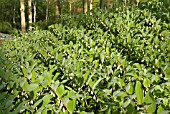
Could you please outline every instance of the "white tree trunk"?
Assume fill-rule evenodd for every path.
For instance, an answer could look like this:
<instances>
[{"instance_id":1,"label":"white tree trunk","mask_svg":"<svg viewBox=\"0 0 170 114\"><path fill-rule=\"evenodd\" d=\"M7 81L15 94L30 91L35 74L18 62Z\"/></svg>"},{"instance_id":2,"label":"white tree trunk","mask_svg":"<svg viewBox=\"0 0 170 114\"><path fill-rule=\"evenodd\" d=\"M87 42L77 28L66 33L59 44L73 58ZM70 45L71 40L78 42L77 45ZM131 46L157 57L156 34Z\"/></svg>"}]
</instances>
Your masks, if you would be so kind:
<instances>
[{"instance_id":1,"label":"white tree trunk","mask_svg":"<svg viewBox=\"0 0 170 114\"><path fill-rule=\"evenodd\" d=\"M28 0L28 29L31 30L32 28L32 0Z\"/></svg>"},{"instance_id":2,"label":"white tree trunk","mask_svg":"<svg viewBox=\"0 0 170 114\"><path fill-rule=\"evenodd\" d=\"M48 23L48 12L49 8L48 10L49 5L49 1L47 0L46 1L46 26Z\"/></svg>"},{"instance_id":3,"label":"white tree trunk","mask_svg":"<svg viewBox=\"0 0 170 114\"><path fill-rule=\"evenodd\" d=\"M90 15L92 15L92 12L91 12L93 8L93 0L88 1L90 2Z\"/></svg>"},{"instance_id":4,"label":"white tree trunk","mask_svg":"<svg viewBox=\"0 0 170 114\"><path fill-rule=\"evenodd\" d=\"M21 31L24 32L26 31L25 18L25 9L24 0L20 0L20 5L21 19Z\"/></svg>"},{"instance_id":5,"label":"white tree trunk","mask_svg":"<svg viewBox=\"0 0 170 114\"><path fill-rule=\"evenodd\" d=\"M34 0L33 6L34 12L33 22L35 23L36 21L36 0Z\"/></svg>"},{"instance_id":6,"label":"white tree trunk","mask_svg":"<svg viewBox=\"0 0 170 114\"><path fill-rule=\"evenodd\" d=\"M87 0L83 0L83 12L86 13L87 11L88 5L87 4Z\"/></svg>"}]
</instances>

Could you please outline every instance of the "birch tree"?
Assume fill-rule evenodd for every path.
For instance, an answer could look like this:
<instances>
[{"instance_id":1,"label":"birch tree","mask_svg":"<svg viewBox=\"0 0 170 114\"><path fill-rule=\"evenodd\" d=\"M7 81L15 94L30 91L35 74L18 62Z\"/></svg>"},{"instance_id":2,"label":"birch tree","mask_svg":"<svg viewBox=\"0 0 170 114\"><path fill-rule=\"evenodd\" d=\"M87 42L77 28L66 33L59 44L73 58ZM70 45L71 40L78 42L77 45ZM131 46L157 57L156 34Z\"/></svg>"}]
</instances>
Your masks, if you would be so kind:
<instances>
[{"instance_id":1,"label":"birch tree","mask_svg":"<svg viewBox=\"0 0 170 114\"><path fill-rule=\"evenodd\" d=\"M25 9L24 0L20 0L20 6L21 20L21 31L24 32L26 31L25 16Z\"/></svg>"},{"instance_id":2,"label":"birch tree","mask_svg":"<svg viewBox=\"0 0 170 114\"><path fill-rule=\"evenodd\" d=\"M89 0L90 4L90 15L92 15L92 11L91 13L93 6L93 0Z\"/></svg>"},{"instance_id":3,"label":"birch tree","mask_svg":"<svg viewBox=\"0 0 170 114\"><path fill-rule=\"evenodd\" d=\"M57 16L61 14L61 9L60 0L55 0L55 16Z\"/></svg>"},{"instance_id":4,"label":"birch tree","mask_svg":"<svg viewBox=\"0 0 170 114\"><path fill-rule=\"evenodd\" d=\"M31 30L32 26L32 0L28 0L28 29Z\"/></svg>"},{"instance_id":5,"label":"birch tree","mask_svg":"<svg viewBox=\"0 0 170 114\"><path fill-rule=\"evenodd\" d=\"M49 0L46 0L46 25L48 24L48 20L49 10L48 12L49 8Z\"/></svg>"},{"instance_id":6,"label":"birch tree","mask_svg":"<svg viewBox=\"0 0 170 114\"><path fill-rule=\"evenodd\" d=\"M34 13L33 20L34 24L36 21L36 0L34 0L33 3L33 9Z\"/></svg>"},{"instance_id":7,"label":"birch tree","mask_svg":"<svg viewBox=\"0 0 170 114\"><path fill-rule=\"evenodd\" d=\"M87 4L87 0L83 0L83 12L86 13L87 11L88 5Z\"/></svg>"}]
</instances>

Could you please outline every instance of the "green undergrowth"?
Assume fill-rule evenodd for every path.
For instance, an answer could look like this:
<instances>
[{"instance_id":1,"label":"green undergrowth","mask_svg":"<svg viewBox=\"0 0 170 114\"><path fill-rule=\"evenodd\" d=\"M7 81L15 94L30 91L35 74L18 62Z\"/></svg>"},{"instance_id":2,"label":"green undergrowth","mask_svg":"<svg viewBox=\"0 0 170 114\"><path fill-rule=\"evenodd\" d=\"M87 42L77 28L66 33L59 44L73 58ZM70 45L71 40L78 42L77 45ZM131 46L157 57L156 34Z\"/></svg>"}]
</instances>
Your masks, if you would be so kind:
<instances>
[{"instance_id":1,"label":"green undergrowth","mask_svg":"<svg viewBox=\"0 0 170 114\"><path fill-rule=\"evenodd\" d=\"M9 40L10 42L5 43L5 41L1 47L0 58L0 110L2 114L33 113L31 114L38 113L46 114L56 113L63 114L68 113L72 114L73 113L83 114L92 113L96 114L100 113L127 114L155 114L168 114L170 111L170 31L170 25L167 20L163 20L158 17L148 9L140 10L136 8L127 8L125 9L119 8L115 10L106 11L102 10L93 12L93 15L85 14L71 17L71 18L63 16L59 24L55 24L49 27L49 30L45 31L39 30L27 33L20 37ZM166 19L169 19L168 14Z\"/></svg>"}]
</instances>

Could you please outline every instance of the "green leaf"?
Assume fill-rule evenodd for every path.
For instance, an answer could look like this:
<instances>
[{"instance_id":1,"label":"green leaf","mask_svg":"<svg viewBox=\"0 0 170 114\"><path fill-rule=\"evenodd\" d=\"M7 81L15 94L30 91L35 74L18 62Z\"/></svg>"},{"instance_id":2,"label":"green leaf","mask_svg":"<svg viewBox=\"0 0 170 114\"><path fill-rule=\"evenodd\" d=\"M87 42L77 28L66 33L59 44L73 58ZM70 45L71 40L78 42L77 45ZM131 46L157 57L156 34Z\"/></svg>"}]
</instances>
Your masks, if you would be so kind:
<instances>
[{"instance_id":1,"label":"green leaf","mask_svg":"<svg viewBox=\"0 0 170 114\"><path fill-rule=\"evenodd\" d=\"M23 66L21 66L22 71L25 77L27 75L27 71L25 67Z\"/></svg>"},{"instance_id":2,"label":"green leaf","mask_svg":"<svg viewBox=\"0 0 170 114\"><path fill-rule=\"evenodd\" d=\"M153 114L156 110L156 103L154 101L152 104L147 107L147 112L148 110L149 114Z\"/></svg>"},{"instance_id":3,"label":"green leaf","mask_svg":"<svg viewBox=\"0 0 170 114\"><path fill-rule=\"evenodd\" d=\"M51 100L52 96L50 95L45 95L43 98L43 103L42 107L46 106L47 104L51 102Z\"/></svg>"},{"instance_id":4,"label":"green leaf","mask_svg":"<svg viewBox=\"0 0 170 114\"><path fill-rule=\"evenodd\" d=\"M150 91L148 91L145 96L143 101L148 104L154 102L154 100L152 96L151 95Z\"/></svg>"},{"instance_id":5,"label":"green leaf","mask_svg":"<svg viewBox=\"0 0 170 114\"><path fill-rule=\"evenodd\" d=\"M48 111L46 107L42 112L41 114L48 114L47 111Z\"/></svg>"},{"instance_id":6,"label":"green leaf","mask_svg":"<svg viewBox=\"0 0 170 114\"><path fill-rule=\"evenodd\" d=\"M113 74L112 66L106 66L107 68L107 73L109 74Z\"/></svg>"},{"instance_id":7,"label":"green leaf","mask_svg":"<svg viewBox=\"0 0 170 114\"><path fill-rule=\"evenodd\" d=\"M44 79L48 81L48 84L52 83L51 82L52 76L53 75L48 72L45 72L41 75L45 78Z\"/></svg>"},{"instance_id":8,"label":"green leaf","mask_svg":"<svg viewBox=\"0 0 170 114\"><path fill-rule=\"evenodd\" d=\"M160 113L161 114L169 114L170 112L170 110L165 110Z\"/></svg>"},{"instance_id":9,"label":"green leaf","mask_svg":"<svg viewBox=\"0 0 170 114\"><path fill-rule=\"evenodd\" d=\"M76 105L76 99L71 99L73 100L69 100L68 104L67 102L67 107L68 111L72 114L74 112Z\"/></svg>"},{"instance_id":10,"label":"green leaf","mask_svg":"<svg viewBox=\"0 0 170 114\"><path fill-rule=\"evenodd\" d=\"M56 90L56 94L60 97L63 97L61 96L65 93L64 86L64 85L60 85Z\"/></svg>"},{"instance_id":11,"label":"green leaf","mask_svg":"<svg viewBox=\"0 0 170 114\"><path fill-rule=\"evenodd\" d=\"M101 63L103 63L105 58L105 57L104 53L101 53L100 56Z\"/></svg>"},{"instance_id":12,"label":"green leaf","mask_svg":"<svg viewBox=\"0 0 170 114\"><path fill-rule=\"evenodd\" d=\"M127 86L125 88L128 94L133 94L134 91L134 87L132 83L130 81Z\"/></svg>"},{"instance_id":13,"label":"green leaf","mask_svg":"<svg viewBox=\"0 0 170 114\"><path fill-rule=\"evenodd\" d=\"M142 104L143 100L144 92L143 94L143 89L141 84L138 80L135 87L135 92L137 99L138 103L141 104Z\"/></svg>"},{"instance_id":14,"label":"green leaf","mask_svg":"<svg viewBox=\"0 0 170 114\"><path fill-rule=\"evenodd\" d=\"M94 90L96 87L100 82L103 78L100 77L97 81L96 84L95 82L92 88Z\"/></svg>"},{"instance_id":15,"label":"green leaf","mask_svg":"<svg viewBox=\"0 0 170 114\"><path fill-rule=\"evenodd\" d=\"M33 70L31 74L32 74L31 81L34 82L36 78L36 72Z\"/></svg>"},{"instance_id":16,"label":"green leaf","mask_svg":"<svg viewBox=\"0 0 170 114\"><path fill-rule=\"evenodd\" d=\"M39 87L39 84L30 84L29 86L28 84L26 91L30 91L29 92L34 90Z\"/></svg>"},{"instance_id":17,"label":"green leaf","mask_svg":"<svg viewBox=\"0 0 170 114\"><path fill-rule=\"evenodd\" d=\"M125 101L122 106L125 108L126 107L131 103L131 100L129 99Z\"/></svg>"},{"instance_id":18,"label":"green leaf","mask_svg":"<svg viewBox=\"0 0 170 114\"><path fill-rule=\"evenodd\" d=\"M147 78L145 78L143 82L144 87L146 88L150 87L151 81Z\"/></svg>"},{"instance_id":19,"label":"green leaf","mask_svg":"<svg viewBox=\"0 0 170 114\"><path fill-rule=\"evenodd\" d=\"M34 109L44 100L42 98L40 99L33 104L32 108Z\"/></svg>"},{"instance_id":20,"label":"green leaf","mask_svg":"<svg viewBox=\"0 0 170 114\"><path fill-rule=\"evenodd\" d=\"M164 109L161 105L158 107L157 114L161 114L162 111L164 111Z\"/></svg>"},{"instance_id":21,"label":"green leaf","mask_svg":"<svg viewBox=\"0 0 170 114\"><path fill-rule=\"evenodd\" d=\"M18 114L21 110L25 108L25 106L24 105L29 101L27 100L22 102L21 102L13 112L10 112L10 114Z\"/></svg>"},{"instance_id":22,"label":"green leaf","mask_svg":"<svg viewBox=\"0 0 170 114\"><path fill-rule=\"evenodd\" d=\"M14 100L14 98L17 96L13 95L10 95L5 101L5 108L10 108L8 107L12 106L12 104Z\"/></svg>"},{"instance_id":23,"label":"green leaf","mask_svg":"<svg viewBox=\"0 0 170 114\"><path fill-rule=\"evenodd\" d=\"M161 35L164 36L169 36L170 34L170 32L167 30L165 30L161 32Z\"/></svg>"}]
</instances>

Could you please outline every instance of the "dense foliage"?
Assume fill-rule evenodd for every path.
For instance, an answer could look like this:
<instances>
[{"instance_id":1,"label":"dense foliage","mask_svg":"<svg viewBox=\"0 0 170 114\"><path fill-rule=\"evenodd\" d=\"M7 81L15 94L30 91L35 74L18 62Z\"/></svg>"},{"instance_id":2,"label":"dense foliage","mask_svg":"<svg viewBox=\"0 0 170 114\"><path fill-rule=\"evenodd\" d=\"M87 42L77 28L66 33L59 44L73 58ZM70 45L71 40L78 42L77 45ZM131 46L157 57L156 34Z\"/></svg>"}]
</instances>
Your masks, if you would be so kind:
<instances>
[{"instance_id":1,"label":"dense foliage","mask_svg":"<svg viewBox=\"0 0 170 114\"><path fill-rule=\"evenodd\" d=\"M170 110L170 30L169 15L165 15L161 18L155 15L154 10L148 9L141 9L129 7L125 9L119 8L108 11L106 10L100 10L93 12L93 15L86 14L70 17L66 16L61 18L60 23L50 26L48 31L35 31L25 34L20 37L8 41L1 46L0 59L0 110L2 114L10 113L14 114L19 113L79 113L83 114L88 113L125 113L129 114L144 113L149 113L168 114ZM156 7L154 4L152 8Z\"/></svg>"}]
</instances>

